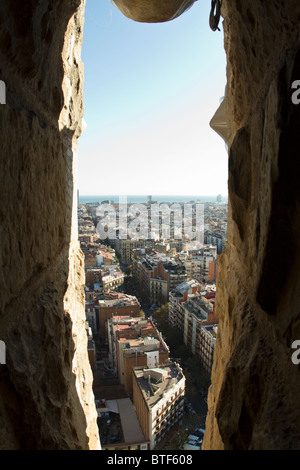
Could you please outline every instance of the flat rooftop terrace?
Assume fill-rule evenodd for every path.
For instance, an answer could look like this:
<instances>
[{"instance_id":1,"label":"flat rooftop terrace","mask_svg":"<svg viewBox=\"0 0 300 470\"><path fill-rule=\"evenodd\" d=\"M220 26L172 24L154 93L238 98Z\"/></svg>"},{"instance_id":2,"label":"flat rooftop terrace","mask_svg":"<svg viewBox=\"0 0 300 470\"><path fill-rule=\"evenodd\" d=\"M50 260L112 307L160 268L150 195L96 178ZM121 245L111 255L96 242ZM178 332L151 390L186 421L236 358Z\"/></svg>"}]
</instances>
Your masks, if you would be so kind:
<instances>
[{"instance_id":1,"label":"flat rooftop terrace","mask_svg":"<svg viewBox=\"0 0 300 470\"><path fill-rule=\"evenodd\" d=\"M163 394L169 391L184 378L182 371L178 365L174 363L171 363L165 366L153 369L137 368L134 369L134 372L143 394L149 407L150 408L159 402L162 398ZM149 382L149 378L147 375L145 378L145 373L150 376L150 384Z\"/></svg>"}]
</instances>

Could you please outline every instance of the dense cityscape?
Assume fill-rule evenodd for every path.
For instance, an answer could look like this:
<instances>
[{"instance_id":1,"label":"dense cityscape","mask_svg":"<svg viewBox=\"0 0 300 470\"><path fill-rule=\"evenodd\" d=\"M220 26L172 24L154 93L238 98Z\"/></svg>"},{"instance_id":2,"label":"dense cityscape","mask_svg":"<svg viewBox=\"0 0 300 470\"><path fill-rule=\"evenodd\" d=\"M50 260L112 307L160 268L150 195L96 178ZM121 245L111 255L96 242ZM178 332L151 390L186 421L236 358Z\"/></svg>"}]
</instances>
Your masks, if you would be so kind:
<instances>
[{"instance_id":1,"label":"dense cityscape","mask_svg":"<svg viewBox=\"0 0 300 470\"><path fill-rule=\"evenodd\" d=\"M191 241L190 237L174 237L174 217L170 223L169 239L165 237L166 233L160 229L152 238L120 238L118 230L115 238L104 237L99 227L101 209L113 207L119 217L120 206L111 200L82 204L78 203L78 236L85 263L85 304L89 359L93 374L93 387L98 417L98 426L102 449L111 450L146 450L181 449L200 450L203 439L207 409L207 400L218 322L215 310L218 259L225 245L227 224L227 205L219 195L214 201L203 203L204 220L203 239L201 245ZM149 195L146 206L148 210L159 207Z\"/></svg>"}]
</instances>

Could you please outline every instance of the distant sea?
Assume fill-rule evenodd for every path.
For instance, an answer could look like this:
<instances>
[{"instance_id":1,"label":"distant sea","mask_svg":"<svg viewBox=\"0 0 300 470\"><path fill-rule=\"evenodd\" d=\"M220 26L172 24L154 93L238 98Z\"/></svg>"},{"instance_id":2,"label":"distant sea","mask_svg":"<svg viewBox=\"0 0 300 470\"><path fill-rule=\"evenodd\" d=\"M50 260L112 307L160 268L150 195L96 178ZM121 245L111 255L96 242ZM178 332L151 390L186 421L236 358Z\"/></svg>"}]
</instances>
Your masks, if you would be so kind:
<instances>
[{"instance_id":1,"label":"distant sea","mask_svg":"<svg viewBox=\"0 0 300 470\"><path fill-rule=\"evenodd\" d=\"M217 202L217 195L209 196L196 196L186 195L188 196L176 195L152 195L152 201L160 203L184 203L195 202L195 201L204 203L209 202ZM91 196L79 195L79 203L82 204L93 203L97 203L101 204L101 202L106 201L110 201L118 205L120 197L125 197L121 195L97 195ZM147 195L126 195L127 201L128 204L143 203L143 204L147 203ZM227 196L222 196L222 202L227 202Z\"/></svg>"}]
</instances>

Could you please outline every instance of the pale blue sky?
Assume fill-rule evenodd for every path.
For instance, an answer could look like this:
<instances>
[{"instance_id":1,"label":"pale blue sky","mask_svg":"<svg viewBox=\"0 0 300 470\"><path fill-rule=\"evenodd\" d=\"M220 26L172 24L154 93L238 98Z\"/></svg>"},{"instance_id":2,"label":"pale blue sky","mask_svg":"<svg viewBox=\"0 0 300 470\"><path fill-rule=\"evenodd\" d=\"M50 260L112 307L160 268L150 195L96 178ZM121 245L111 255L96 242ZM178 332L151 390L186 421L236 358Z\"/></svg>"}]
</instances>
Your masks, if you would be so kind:
<instances>
[{"instance_id":1,"label":"pale blue sky","mask_svg":"<svg viewBox=\"0 0 300 470\"><path fill-rule=\"evenodd\" d=\"M84 118L88 127L79 139L78 164L78 186L81 195L102 194L159 194L186 195L190 194L209 195L221 194L227 197L227 154L223 140L209 128L209 122L219 105L219 100L224 94L226 79L226 61L223 43L223 28L220 22L221 32L213 32L209 27L210 0L200 0L188 11L179 18L167 23L153 24L138 23L128 19L108 0L87 0L82 55L85 72L84 96L85 102Z\"/></svg>"}]
</instances>

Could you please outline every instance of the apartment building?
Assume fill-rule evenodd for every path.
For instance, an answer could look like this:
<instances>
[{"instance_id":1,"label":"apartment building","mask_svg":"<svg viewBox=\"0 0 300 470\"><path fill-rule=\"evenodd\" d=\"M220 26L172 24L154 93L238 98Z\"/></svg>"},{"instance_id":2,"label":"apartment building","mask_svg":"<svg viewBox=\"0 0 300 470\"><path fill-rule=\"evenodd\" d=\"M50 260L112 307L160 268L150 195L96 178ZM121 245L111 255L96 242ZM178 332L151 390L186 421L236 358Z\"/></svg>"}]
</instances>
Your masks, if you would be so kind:
<instances>
[{"instance_id":1,"label":"apartment building","mask_svg":"<svg viewBox=\"0 0 300 470\"><path fill-rule=\"evenodd\" d=\"M196 292L200 292L205 289L203 284L197 280L193 279L190 279L180 284L174 289L170 291L169 298L169 311L168 318L169 322L172 326L177 328L182 329L183 325L183 309L180 305L187 301L188 294L195 294Z\"/></svg>"},{"instance_id":2,"label":"apartment building","mask_svg":"<svg viewBox=\"0 0 300 470\"><path fill-rule=\"evenodd\" d=\"M87 233L84 228L84 230L81 231L84 233L79 233L78 238L79 241L81 246L83 246L90 243L93 243L99 239L99 235L93 232L91 233Z\"/></svg>"},{"instance_id":3,"label":"apartment building","mask_svg":"<svg viewBox=\"0 0 300 470\"><path fill-rule=\"evenodd\" d=\"M187 277L185 267L179 259L175 259L168 257L163 254L152 251L152 252L133 259L133 275L138 285L148 296L150 302L161 304L166 303L169 299L169 292L179 284L183 282Z\"/></svg>"},{"instance_id":4,"label":"apartment building","mask_svg":"<svg viewBox=\"0 0 300 470\"><path fill-rule=\"evenodd\" d=\"M96 284L101 283L102 273L102 268L98 267L85 267L85 278L86 276L85 284L89 289L93 290L94 288L94 284Z\"/></svg>"},{"instance_id":5,"label":"apartment building","mask_svg":"<svg viewBox=\"0 0 300 470\"><path fill-rule=\"evenodd\" d=\"M182 240L172 240L172 239L168 241L168 244L170 248L170 250L175 250L177 254L178 253L183 250L183 244Z\"/></svg>"},{"instance_id":6,"label":"apartment building","mask_svg":"<svg viewBox=\"0 0 300 470\"><path fill-rule=\"evenodd\" d=\"M95 302L93 298L89 300L86 298L85 306L85 310L86 320L88 322L89 326L91 329L93 334L95 334L97 331L97 324L96 315Z\"/></svg>"},{"instance_id":7,"label":"apartment building","mask_svg":"<svg viewBox=\"0 0 300 470\"><path fill-rule=\"evenodd\" d=\"M100 336L102 340L107 340L107 327L106 323L108 319L114 316L122 316L139 317L140 315L141 307L139 302L135 296L114 292L104 292L102 299L98 300L98 320L99 330Z\"/></svg>"},{"instance_id":8,"label":"apartment building","mask_svg":"<svg viewBox=\"0 0 300 470\"><path fill-rule=\"evenodd\" d=\"M178 286L180 284L185 281L188 277L184 264L179 260L171 257L170 261L164 264L164 268L167 274L169 283L168 284L169 291L168 290L168 295L169 297L169 292Z\"/></svg>"},{"instance_id":9,"label":"apartment building","mask_svg":"<svg viewBox=\"0 0 300 470\"><path fill-rule=\"evenodd\" d=\"M155 250L157 253L161 253L167 255L167 254L170 250L170 246L169 243L165 242L158 242L156 243L155 244Z\"/></svg>"},{"instance_id":10,"label":"apartment building","mask_svg":"<svg viewBox=\"0 0 300 470\"><path fill-rule=\"evenodd\" d=\"M86 251L85 253L84 251L85 268L92 267L98 266L97 265L97 252L95 251Z\"/></svg>"},{"instance_id":11,"label":"apartment building","mask_svg":"<svg viewBox=\"0 0 300 470\"><path fill-rule=\"evenodd\" d=\"M184 411L185 377L179 365L175 363L170 363L166 365L153 368L137 367L133 368L133 401L140 424L146 440L150 442L150 450L153 450L156 446L174 426L182 423Z\"/></svg>"},{"instance_id":12,"label":"apartment building","mask_svg":"<svg viewBox=\"0 0 300 470\"><path fill-rule=\"evenodd\" d=\"M208 281L211 282L215 282L215 284L217 279L218 273L218 260L214 260L209 263L208 277Z\"/></svg>"},{"instance_id":13,"label":"apartment building","mask_svg":"<svg viewBox=\"0 0 300 470\"><path fill-rule=\"evenodd\" d=\"M216 323L216 325L200 325L200 328L198 328L198 333L199 337L196 343L195 351L195 355L199 356L202 364L208 373L211 373L213 363L214 351L217 334L218 327Z\"/></svg>"},{"instance_id":14,"label":"apartment building","mask_svg":"<svg viewBox=\"0 0 300 470\"><path fill-rule=\"evenodd\" d=\"M112 265L114 266L98 267L95 268L89 267L86 268L86 285L89 289L94 290L96 285L101 287L100 291L113 291L121 287L124 283L125 275L118 266Z\"/></svg>"},{"instance_id":15,"label":"apartment building","mask_svg":"<svg viewBox=\"0 0 300 470\"><path fill-rule=\"evenodd\" d=\"M155 304L153 303L164 304L168 301L169 285L168 280L160 277L160 276L153 278L149 277L149 299L150 303Z\"/></svg>"},{"instance_id":16,"label":"apartment building","mask_svg":"<svg viewBox=\"0 0 300 470\"><path fill-rule=\"evenodd\" d=\"M132 393L132 371L133 367L141 366L148 367L155 367L159 364L169 362L169 349L162 337L160 332L156 329L151 319L125 317L115 316L107 321L110 366L118 376L120 382L124 387L127 393Z\"/></svg>"},{"instance_id":17,"label":"apartment building","mask_svg":"<svg viewBox=\"0 0 300 470\"><path fill-rule=\"evenodd\" d=\"M216 246L218 255L219 254L221 254L225 246L226 241L227 237L226 230L216 230L212 231L206 231L204 237L205 243L210 244L214 246Z\"/></svg>"},{"instance_id":18,"label":"apartment building","mask_svg":"<svg viewBox=\"0 0 300 470\"><path fill-rule=\"evenodd\" d=\"M213 355L215 344L218 321L215 308L215 290L214 286L205 286L201 283L195 280L190 280L180 285L170 293L169 308L169 321L172 326L176 327L182 331L184 343L188 346L193 354L199 356L202 363L209 373L211 370Z\"/></svg>"},{"instance_id":19,"label":"apartment building","mask_svg":"<svg viewBox=\"0 0 300 470\"><path fill-rule=\"evenodd\" d=\"M97 252L96 258L97 266L101 266L102 265L107 266L111 266L117 264L116 261L113 251L108 249L104 247L101 247L101 249L98 249Z\"/></svg>"},{"instance_id":20,"label":"apartment building","mask_svg":"<svg viewBox=\"0 0 300 470\"><path fill-rule=\"evenodd\" d=\"M209 270L210 264L215 261L217 255L217 251L216 247L210 246L205 246L199 250L191 252L188 252L183 262L186 270L187 277L203 281L208 281L210 272Z\"/></svg>"},{"instance_id":21,"label":"apartment building","mask_svg":"<svg viewBox=\"0 0 300 470\"><path fill-rule=\"evenodd\" d=\"M146 240L142 239L121 239L117 238L114 242L114 247L116 251L120 258L120 262L123 264L130 264L132 260L133 256L133 250L140 248L144 248L146 244Z\"/></svg>"},{"instance_id":22,"label":"apartment building","mask_svg":"<svg viewBox=\"0 0 300 470\"><path fill-rule=\"evenodd\" d=\"M113 291L121 287L124 283L125 276L124 273L118 270L116 270L112 271L104 272L101 279L102 283L103 291Z\"/></svg>"},{"instance_id":23,"label":"apartment building","mask_svg":"<svg viewBox=\"0 0 300 470\"><path fill-rule=\"evenodd\" d=\"M85 266L86 268L90 267L111 266L117 265L117 260L116 260L114 252L100 245L94 244L90 244L86 245L82 243L81 248L84 254L85 262Z\"/></svg>"},{"instance_id":24,"label":"apartment building","mask_svg":"<svg viewBox=\"0 0 300 470\"><path fill-rule=\"evenodd\" d=\"M200 358L202 364L208 372L211 372L212 362L213 364L213 356L215 345L218 320L215 309L215 296L214 292L189 294L186 302L182 303L181 305L183 321L183 338L184 342L190 349L192 353Z\"/></svg>"}]
</instances>

